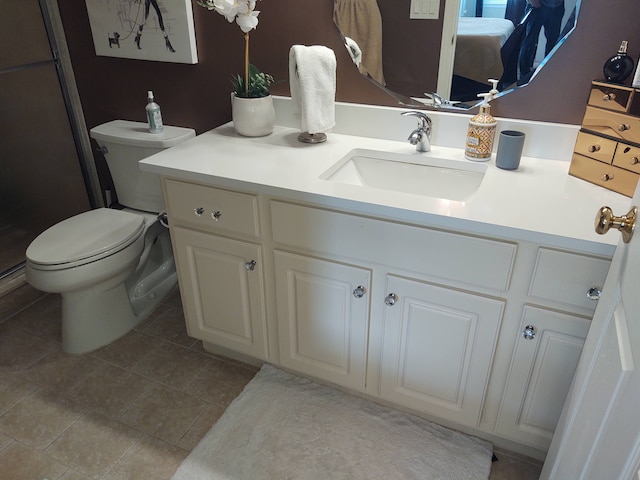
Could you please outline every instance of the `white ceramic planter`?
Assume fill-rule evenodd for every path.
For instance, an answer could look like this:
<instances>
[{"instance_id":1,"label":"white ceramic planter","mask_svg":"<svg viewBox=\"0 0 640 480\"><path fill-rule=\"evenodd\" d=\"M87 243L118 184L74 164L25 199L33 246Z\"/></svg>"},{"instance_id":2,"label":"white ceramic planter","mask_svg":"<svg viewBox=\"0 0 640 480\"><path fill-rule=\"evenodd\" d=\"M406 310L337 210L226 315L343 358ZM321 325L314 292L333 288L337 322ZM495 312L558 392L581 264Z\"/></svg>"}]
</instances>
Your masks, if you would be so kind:
<instances>
[{"instance_id":1,"label":"white ceramic planter","mask_svg":"<svg viewBox=\"0 0 640 480\"><path fill-rule=\"evenodd\" d=\"M272 96L257 98L240 98L233 93L231 94L232 110L232 118L235 130L241 135L250 137L265 136L272 133L275 125L275 114Z\"/></svg>"}]
</instances>

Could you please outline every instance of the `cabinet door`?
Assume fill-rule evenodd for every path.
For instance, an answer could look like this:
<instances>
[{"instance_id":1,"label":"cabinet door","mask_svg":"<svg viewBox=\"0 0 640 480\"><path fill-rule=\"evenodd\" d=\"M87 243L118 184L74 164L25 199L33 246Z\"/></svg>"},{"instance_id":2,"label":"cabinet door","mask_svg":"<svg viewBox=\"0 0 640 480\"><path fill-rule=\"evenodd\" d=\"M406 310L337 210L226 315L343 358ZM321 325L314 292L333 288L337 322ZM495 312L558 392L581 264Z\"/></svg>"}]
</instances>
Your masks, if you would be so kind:
<instances>
[{"instance_id":1,"label":"cabinet door","mask_svg":"<svg viewBox=\"0 0 640 480\"><path fill-rule=\"evenodd\" d=\"M280 349L280 363L284 366L339 385L364 391L368 327L369 299L371 272L366 269L331 261L276 251L274 255L277 290L277 303Z\"/></svg>"},{"instance_id":2,"label":"cabinet door","mask_svg":"<svg viewBox=\"0 0 640 480\"><path fill-rule=\"evenodd\" d=\"M383 357L380 387L382 396L386 399L417 410L462 424L476 427L479 419L504 305L502 301L390 275L387 279L387 304L384 319Z\"/></svg>"},{"instance_id":3,"label":"cabinet door","mask_svg":"<svg viewBox=\"0 0 640 480\"><path fill-rule=\"evenodd\" d=\"M261 359L267 359L266 322L261 248L256 245L175 227L173 231L174 250L177 262L180 287L186 314L187 329L190 336Z\"/></svg>"},{"instance_id":4,"label":"cabinet door","mask_svg":"<svg viewBox=\"0 0 640 480\"><path fill-rule=\"evenodd\" d=\"M583 346L590 323L589 319L531 306L525 306L511 366L496 428L498 433L543 450L548 449L574 374Z\"/></svg>"}]
</instances>

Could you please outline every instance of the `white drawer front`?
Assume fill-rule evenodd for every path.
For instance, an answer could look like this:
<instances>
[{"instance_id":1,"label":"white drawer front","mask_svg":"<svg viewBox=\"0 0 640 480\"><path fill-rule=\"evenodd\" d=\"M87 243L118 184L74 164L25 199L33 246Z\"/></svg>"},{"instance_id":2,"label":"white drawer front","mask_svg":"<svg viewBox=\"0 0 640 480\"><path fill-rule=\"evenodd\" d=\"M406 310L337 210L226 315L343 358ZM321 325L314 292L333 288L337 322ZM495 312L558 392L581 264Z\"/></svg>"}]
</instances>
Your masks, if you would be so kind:
<instances>
[{"instance_id":1,"label":"white drawer front","mask_svg":"<svg viewBox=\"0 0 640 480\"><path fill-rule=\"evenodd\" d=\"M534 274L529 289L529 296L560 303L567 306L595 310L597 302L587 297L587 291L594 286L602 288L609 268L610 260L604 258L594 257L578 254L559 251L546 248L539 248Z\"/></svg>"},{"instance_id":2,"label":"white drawer front","mask_svg":"<svg viewBox=\"0 0 640 480\"><path fill-rule=\"evenodd\" d=\"M396 268L471 285L503 291L508 288L517 248L517 244L492 240L374 219L276 201L271 201L273 234L274 240L278 243L312 251L331 254L355 259L372 260Z\"/></svg>"},{"instance_id":3,"label":"white drawer front","mask_svg":"<svg viewBox=\"0 0 640 480\"><path fill-rule=\"evenodd\" d=\"M253 195L184 182L165 179L164 184L166 202L170 221L175 224L189 226L213 232L228 232L256 237L260 237L257 197Z\"/></svg>"}]
</instances>

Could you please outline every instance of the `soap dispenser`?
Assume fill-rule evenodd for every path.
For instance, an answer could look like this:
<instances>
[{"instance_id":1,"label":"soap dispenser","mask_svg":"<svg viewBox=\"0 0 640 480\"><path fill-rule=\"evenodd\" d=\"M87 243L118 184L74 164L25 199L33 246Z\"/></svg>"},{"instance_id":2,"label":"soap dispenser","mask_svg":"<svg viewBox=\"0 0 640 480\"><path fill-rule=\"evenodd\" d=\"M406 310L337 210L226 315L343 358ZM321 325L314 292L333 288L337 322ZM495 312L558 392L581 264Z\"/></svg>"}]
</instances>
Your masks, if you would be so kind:
<instances>
[{"instance_id":1,"label":"soap dispenser","mask_svg":"<svg viewBox=\"0 0 640 480\"><path fill-rule=\"evenodd\" d=\"M497 126L497 122L490 112L490 106L489 102L498 92L497 87L497 80L489 80L493 83L493 87L490 92L477 95L483 98L479 113L474 116L470 119L466 140L465 153L465 158L474 161L487 161L491 158L493 143Z\"/></svg>"}]
</instances>

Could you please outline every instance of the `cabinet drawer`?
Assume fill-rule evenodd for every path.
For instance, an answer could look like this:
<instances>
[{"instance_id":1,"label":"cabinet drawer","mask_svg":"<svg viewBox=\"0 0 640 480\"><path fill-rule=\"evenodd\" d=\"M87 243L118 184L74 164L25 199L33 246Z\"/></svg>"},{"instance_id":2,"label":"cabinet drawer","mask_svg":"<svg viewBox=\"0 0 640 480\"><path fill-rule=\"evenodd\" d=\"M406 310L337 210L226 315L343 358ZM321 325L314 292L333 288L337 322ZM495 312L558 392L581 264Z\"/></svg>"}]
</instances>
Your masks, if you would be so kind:
<instances>
[{"instance_id":1,"label":"cabinet drawer","mask_svg":"<svg viewBox=\"0 0 640 480\"><path fill-rule=\"evenodd\" d=\"M607 163L611 163L613 159L616 148L617 142L606 138L580 131L578 135L575 147L575 153L576 153Z\"/></svg>"},{"instance_id":2,"label":"cabinet drawer","mask_svg":"<svg viewBox=\"0 0 640 480\"><path fill-rule=\"evenodd\" d=\"M256 237L260 235L257 197L253 195L184 182L165 179L164 184L165 196L170 222L180 225L185 225L213 232L226 232Z\"/></svg>"},{"instance_id":3,"label":"cabinet drawer","mask_svg":"<svg viewBox=\"0 0 640 480\"><path fill-rule=\"evenodd\" d=\"M594 81L588 101L588 105L620 112L625 113L632 97L633 89L629 88L613 86L612 85L596 83Z\"/></svg>"},{"instance_id":4,"label":"cabinet drawer","mask_svg":"<svg viewBox=\"0 0 640 480\"><path fill-rule=\"evenodd\" d=\"M377 262L391 267L455 282L503 291L508 288L517 248L516 244L386 221L276 201L271 201L273 239L280 244L345 258Z\"/></svg>"},{"instance_id":5,"label":"cabinet drawer","mask_svg":"<svg viewBox=\"0 0 640 480\"><path fill-rule=\"evenodd\" d=\"M604 110L587 106L583 122L583 128L590 131L607 135L615 138L637 143L640 143L640 118L624 114Z\"/></svg>"},{"instance_id":6,"label":"cabinet drawer","mask_svg":"<svg viewBox=\"0 0 640 480\"><path fill-rule=\"evenodd\" d=\"M539 248L535 268L529 291L530 296L559 303L571 307L576 307L591 310L595 309L597 302L587 297L587 291L594 286L602 288L610 265L609 259L559 251L546 248Z\"/></svg>"},{"instance_id":7,"label":"cabinet drawer","mask_svg":"<svg viewBox=\"0 0 640 480\"><path fill-rule=\"evenodd\" d=\"M569 174L613 191L620 193L629 197L633 196L638 180L638 174L582 156L583 155L574 154L570 165Z\"/></svg>"},{"instance_id":8,"label":"cabinet drawer","mask_svg":"<svg viewBox=\"0 0 640 480\"><path fill-rule=\"evenodd\" d=\"M619 143L613 160L613 165L632 171L636 173L640 173L640 148L635 147Z\"/></svg>"}]
</instances>

